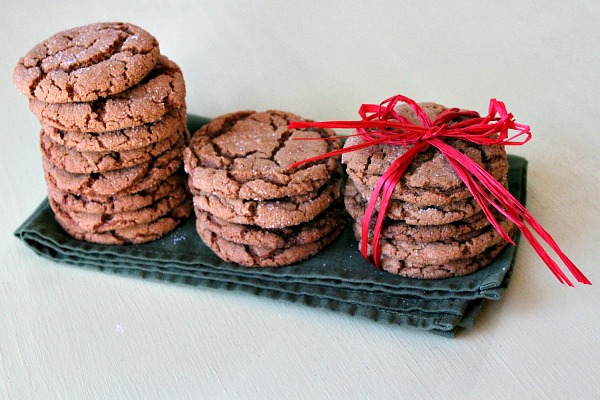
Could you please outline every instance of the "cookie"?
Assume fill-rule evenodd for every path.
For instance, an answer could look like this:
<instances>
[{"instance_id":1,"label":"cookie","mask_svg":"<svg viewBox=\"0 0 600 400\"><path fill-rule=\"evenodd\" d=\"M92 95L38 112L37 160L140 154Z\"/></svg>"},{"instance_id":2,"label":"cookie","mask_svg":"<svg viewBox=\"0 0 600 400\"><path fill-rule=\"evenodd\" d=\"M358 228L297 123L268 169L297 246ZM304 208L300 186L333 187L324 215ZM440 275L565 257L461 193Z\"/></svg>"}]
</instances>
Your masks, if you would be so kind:
<instances>
[{"instance_id":1,"label":"cookie","mask_svg":"<svg viewBox=\"0 0 600 400\"><path fill-rule=\"evenodd\" d=\"M159 45L155 38L143 29L131 24L115 22L116 23L96 23L67 30L56 34L37 45L18 61L13 74L14 86L22 93L45 103L87 102L120 93L141 81L154 67L160 55Z\"/></svg>"},{"instance_id":2,"label":"cookie","mask_svg":"<svg viewBox=\"0 0 600 400\"><path fill-rule=\"evenodd\" d=\"M42 157L42 163L47 183L63 192L86 196L112 196L136 193L154 186L172 175L182 167L181 153L184 147L185 140L180 140L175 146L152 160L129 168L98 173L84 174L72 174L57 167L44 157Z\"/></svg>"},{"instance_id":3,"label":"cookie","mask_svg":"<svg viewBox=\"0 0 600 400\"><path fill-rule=\"evenodd\" d=\"M436 225L424 225L420 226L410 225L402 222L385 219L381 231L381 236L406 242L423 242L446 241L451 239L464 240L469 235L488 226L490 223L484 213L481 212L471 217L458 221L446 224ZM362 233L362 225L360 219L354 222L355 237L360 237ZM374 225L374 220L371 226L371 229Z\"/></svg>"},{"instance_id":4,"label":"cookie","mask_svg":"<svg viewBox=\"0 0 600 400\"><path fill-rule=\"evenodd\" d=\"M97 133L93 132L71 131L64 131L49 125L41 125L45 135L53 141L64 146L80 152L98 152L132 150L141 148L160 141L175 134L181 128L181 124L185 125L187 120L186 113L186 106L168 111L160 120L153 122L141 125L114 131Z\"/></svg>"},{"instance_id":5,"label":"cookie","mask_svg":"<svg viewBox=\"0 0 600 400\"><path fill-rule=\"evenodd\" d=\"M186 93L184 81L180 68L165 56L161 54L154 68L141 82L127 90L108 97L88 102L68 103L48 103L35 99L29 99L29 108L38 118L42 124L50 125L59 129L70 131L105 132L123 129L160 120L170 110L184 106Z\"/></svg>"},{"instance_id":6,"label":"cookie","mask_svg":"<svg viewBox=\"0 0 600 400\"><path fill-rule=\"evenodd\" d=\"M135 210L146 207L163 198L186 188L185 182L186 178L183 174L175 173L163 181L159 182L154 186L135 193L122 195L110 196L90 196L73 194L61 191L56 186L48 185L48 197L56 203L60 204L62 209L68 213L77 212L82 213L105 214L112 214Z\"/></svg>"},{"instance_id":7,"label":"cookie","mask_svg":"<svg viewBox=\"0 0 600 400\"><path fill-rule=\"evenodd\" d=\"M450 239L442 241L421 242L397 240L384 237L380 238L381 254L394 259L401 260L405 263L419 265L440 265L455 260L472 258L483 252L488 248L505 241L499 233L493 226L489 225L481 229L459 237L454 237ZM513 232L515 228L515 224L503 218L499 223L503 230L509 234ZM356 239L360 242L362 233L360 228L354 230Z\"/></svg>"},{"instance_id":8,"label":"cookie","mask_svg":"<svg viewBox=\"0 0 600 400\"><path fill-rule=\"evenodd\" d=\"M195 133L189 146L184 152L184 163L186 172L190 175L190 186L203 193L231 199L254 200L265 200L302 195L320 188L340 169L338 158L331 158L302 165L293 169L288 168L292 163L337 149L342 145L338 140L294 140L301 138L330 138L336 134L333 130L313 128L298 130L291 130L287 128L290 121L303 119L293 114L281 111L270 110L264 112L244 111L228 114L216 118Z\"/></svg>"},{"instance_id":9,"label":"cookie","mask_svg":"<svg viewBox=\"0 0 600 400\"><path fill-rule=\"evenodd\" d=\"M99 244L115 245L132 244L140 244L159 239L174 229L191 214L191 207L189 202L184 202L167 214L151 222L103 232L91 232L81 228L65 213L59 207L55 212L55 219L64 230L71 236L77 239Z\"/></svg>"},{"instance_id":10,"label":"cookie","mask_svg":"<svg viewBox=\"0 0 600 400\"><path fill-rule=\"evenodd\" d=\"M388 203L388 207L386 211L386 218L393 220L400 221L410 225L443 225L469 218L477 214L481 214L481 209L474 198L473 197L453 202L446 205L434 206L421 206L403 201L393 199ZM363 219L368 201L357 189L353 179L348 179L346 183L344 197L345 204L348 211L356 221ZM379 209L379 201L376 208Z\"/></svg>"},{"instance_id":11,"label":"cookie","mask_svg":"<svg viewBox=\"0 0 600 400\"><path fill-rule=\"evenodd\" d=\"M334 201L340 197L342 180L338 178L326 184L317 190L308 194L270 200L257 201L253 200L230 199L200 192L192 188L194 207L198 210L208 212L224 220L238 224L255 225L265 228L281 228L301 224L314 218L330 206Z\"/></svg>"},{"instance_id":12,"label":"cookie","mask_svg":"<svg viewBox=\"0 0 600 400\"><path fill-rule=\"evenodd\" d=\"M443 154L432 146L415 156L393 191L391 198L423 206L434 205L439 206L466 199L472 196ZM368 199L381 175L387 171L393 162L406 152L405 147L382 144L343 154L342 160L350 177L364 196ZM496 179L502 179L508 173L508 163L504 147L496 145L484 146L459 140L447 139L446 143L466 155L486 170ZM347 139L344 146L347 147L362 143L362 139L356 135ZM435 112L430 110L432 106L427 106L425 110L434 114L444 109L440 107L434 108ZM403 110L408 116L411 112Z\"/></svg>"},{"instance_id":13,"label":"cookie","mask_svg":"<svg viewBox=\"0 0 600 400\"><path fill-rule=\"evenodd\" d=\"M199 235L202 240L218 257L227 262L237 264L248 267L278 267L293 264L313 256L322 250L336 239L342 231L342 226L337 227L334 230L317 241L288 247L276 248L257 245L241 244L226 240L218 234L208 229L203 228L200 224L198 231Z\"/></svg>"},{"instance_id":14,"label":"cookie","mask_svg":"<svg viewBox=\"0 0 600 400\"><path fill-rule=\"evenodd\" d=\"M416 264L392 258L382 255L381 268L390 273L410 278L425 279L440 279L458 276L462 276L470 274L488 265L502 250L508 243L503 241L470 258L458 259L441 264Z\"/></svg>"},{"instance_id":15,"label":"cookie","mask_svg":"<svg viewBox=\"0 0 600 400\"><path fill-rule=\"evenodd\" d=\"M40 136L40 145L42 153L47 160L57 167L71 173L82 174L103 172L131 167L148 161L156 157L174 146L186 129L185 125L180 124L179 131L175 131L173 135L141 148L130 150L93 152L87 151L81 152L61 145L48 138L42 129Z\"/></svg>"},{"instance_id":16,"label":"cookie","mask_svg":"<svg viewBox=\"0 0 600 400\"><path fill-rule=\"evenodd\" d=\"M444 156L436 149L431 147L415 157L394 189L390 198L423 206L436 205L445 205L470 198L472 195ZM341 161L346 162L347 172L363 196L369 198L380 177L396 158L400 157L404 150L401 146L377 145L355 152L345 154ZM450 140L446 142L456 148L462 148L463 152L485 169L497 180L501 180L506 177L508 170L508 162L504 149L499 146L481 146L457 140ZM356 142L357 138L352 136L346 142L346 146ZM488 147L498 147L493 150ZM353 154L361 152L367 154Z\"/></svg>"},{"instance_id":17,"label":"cookie","mask_svg":"<svg viewBox=\"0 0 600 400\"><path fill-rule=\"evenodd\" d=\"M207 212L196 210L196 225L198 230L207 230L230 242L243 245L260 246L267 248L280 249L303 245L315 242L330 234L345 223L345 215L342 205L338 202L312 220L302 224L278 229L267 229L252 225L237 224L226 221Z\"/></svg>"},{"instance_id":18,"label":"cookie","mask_svg":"<svg viewBox=\"0 0 600 400\"><path fill-rule=\"evenodd\" d=\"M190 202L186 190L182 187L168 195L159 199L147 206L132 210L115 213L94 213L75 211L67 211L60 203L56 202L53 198L49 198L49 202L52 209L56 212L60 209L63 213L68 215L70 220L82 230L90 232L99 233L126 228L127 227L149 223L165 215L178 206L185 202Z\"/></svg>"}]
</instances>

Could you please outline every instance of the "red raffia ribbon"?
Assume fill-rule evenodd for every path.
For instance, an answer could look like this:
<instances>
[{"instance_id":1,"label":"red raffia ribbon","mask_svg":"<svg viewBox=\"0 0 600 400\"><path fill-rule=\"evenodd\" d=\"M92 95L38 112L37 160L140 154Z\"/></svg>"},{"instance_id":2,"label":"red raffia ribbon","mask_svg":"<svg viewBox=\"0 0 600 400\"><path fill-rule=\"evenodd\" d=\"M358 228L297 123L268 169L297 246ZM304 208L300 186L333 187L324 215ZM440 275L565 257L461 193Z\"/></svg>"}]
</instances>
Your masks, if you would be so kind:
<instances>
[{"instance_id":1,"label":"red raffia ribbon","mask_svg":"<svg viewBox=\"0 0 600 400\"><path fill-rule=\"evenodd\" d=\"M490 222L503 238L514 245L514 241L501 227L490 209L490 205L515 224L556 277L562 284L574 286L559 266L545 250L527 225L531 227L555 252L579 283L592 284L563 252L548 232L542 227L516 198L485 170L468 157L446 143L444 139L458 139L482 145L521 146L531 139L530 126L515 122L512 114L507 112L504 103L495 99L490 100L488 116L482 117L475 111L452 108L442 112L432 122L417 102L402 95L396 95L378 104L364 104L359 108L360 121L342 121L314 122L296 121L289 124L289 129L314 127L323 128L348 128L357 130L355 136L361 136L362 143L340 149L294 163L292 169L302 164L380 144L402 146L408 150L392 163L376 184L362 220L361 254L380 268L381 250L379 244L381 229L392 192L409 164L416 155L431 146L437 148L447 159L472 194ZM408 104L414 111L422 126L414 124L396 112L395 107L400 102ZM381 197L379 210L373 231L372 247L373 251L373 261L368 256L368 241L370 224L379 197ZM457 119L461 122L448 124ZM516 131L511 136L508 131Z\"/></svg>"}]
</instances>

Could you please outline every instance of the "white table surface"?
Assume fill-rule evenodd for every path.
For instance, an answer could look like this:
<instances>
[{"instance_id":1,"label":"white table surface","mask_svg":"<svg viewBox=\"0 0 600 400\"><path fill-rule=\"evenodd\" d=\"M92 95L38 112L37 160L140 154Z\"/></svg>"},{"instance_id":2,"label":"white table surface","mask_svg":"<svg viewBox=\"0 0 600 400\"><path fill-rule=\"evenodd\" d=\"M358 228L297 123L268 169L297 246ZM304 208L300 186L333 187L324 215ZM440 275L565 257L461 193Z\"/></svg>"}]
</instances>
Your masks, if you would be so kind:
<instances>
[{"instance_id":1,"label":"white table surface","mask_svg":"<svg viewBox=\"0 0 600 400\"><path fill-rule=\"evenodd\" d=\"M250 2L214 1L163 2L85 1L40 2L8 0L0 16L0 96L2 113L0 131L0 399L278 399L365 398L600 399L599 201L600 99L600 3L588 0L557 1L449 2L274 1ZM39 124L11 83L13 66L32 46L59 31L92 22L117 20L139 24L158 38L162 52L181 65L188 88L188 111L209 117L241 109L284 109L318 120L355 118L360 103L375 103L399 92L415 99L486 111L491 96L503 100L520 122L530 124L535 137L526 146L507 150L529 159L528 208L596 285L567 288L559 284L525 240L521 243L511 286L502 301L486 303L476 326L453 339L241 293L157 283L85 270L43 260L25 247L12 233L46 196L38 143Z\"/></svg>"}]
</instances>

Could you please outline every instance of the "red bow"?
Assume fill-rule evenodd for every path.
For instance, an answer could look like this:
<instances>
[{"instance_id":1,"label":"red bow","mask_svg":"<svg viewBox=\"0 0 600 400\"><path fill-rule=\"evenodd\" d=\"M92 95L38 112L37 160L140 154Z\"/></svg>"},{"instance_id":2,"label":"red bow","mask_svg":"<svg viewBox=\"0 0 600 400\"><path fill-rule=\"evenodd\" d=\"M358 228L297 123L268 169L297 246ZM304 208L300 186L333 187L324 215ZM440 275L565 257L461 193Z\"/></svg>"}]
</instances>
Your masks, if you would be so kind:
<instances>
[{"instance_id":1,"label":"red bow","mask_svg":"<svg viewBox=\"0 0 600 400\"><path fill-rule=\"evenodd\" d=\"M301 164L380 144L404 146L408 150L392 163L390 167L379 179L374 189L362 221L361 254L369 260L367 241L371 218L376 208L377 199L381 197L378 215L373 230L373 262L379 268L381 253L379 242L381 229L392 192L409 164L416 155L431 146L436 147L446 158L472 194L490 222L506 240L515 245L507 233L503 231L490 209L490 205L516 225L535 250L561 283L573 286L559 266L544 249L527 225L531 227L556 253L578 282L592 284L562 251L550 235L517 200L489 173L468 157L446 143L445 138L458 139L483 145L522 145L531 139L530 127L516 122L512 114L508 113L503 102L491 98L487 117L480 117L478 112L454 108L445 110L432 121L415 101L402 95L396 95L378 104L363 104L358 111L362 121L294 122L289 123L289 129L314 127L327 128L353 128L362 139L362 143L344 148L294 163L291 169ZM399 101L408 104L414 111L423 126L415 125L394 110ZM457 120L461 122L448 124ZM517 132L509 135L509 131Z\"/></svg>"}]
</instances>

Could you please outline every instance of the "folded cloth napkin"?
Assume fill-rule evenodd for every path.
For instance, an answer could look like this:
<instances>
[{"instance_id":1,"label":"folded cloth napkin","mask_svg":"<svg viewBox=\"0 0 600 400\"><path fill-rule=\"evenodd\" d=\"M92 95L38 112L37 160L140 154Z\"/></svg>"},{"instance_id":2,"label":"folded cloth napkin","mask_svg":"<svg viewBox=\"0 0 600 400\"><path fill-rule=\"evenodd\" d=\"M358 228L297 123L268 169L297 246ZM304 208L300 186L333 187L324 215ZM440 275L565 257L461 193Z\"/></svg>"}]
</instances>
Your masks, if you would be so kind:
<instances>
[{"instance_id":1,"label":"folded cloth napkin","mask_svg":"<svg viewBox=\"0 0 600 400\"><path fill-rule=\"evenodd\" d=\"M191 285L249 292L261 296L289 301L359 317L420 329L447 336L454 336L459 328L472 328L485 299L500 300L509 284L516 251L516 246L507 246L491 264L467 276L435 280L426 280L403 278L377 269L361 257L350 223L340 238L316 256L291 266L274 268L248 268L223 262L201 241L195 229L194 217L190 218L165 237L146 244L117 246L99 245L73 239L57 225L46 198L14 234L39 255L66 264L123 275ZM509 188L516 198L525 204L527 161L521 157L509 155ZM194 132L206 119L190 116L190 131Z\"/></svg>"}]
</instances>

